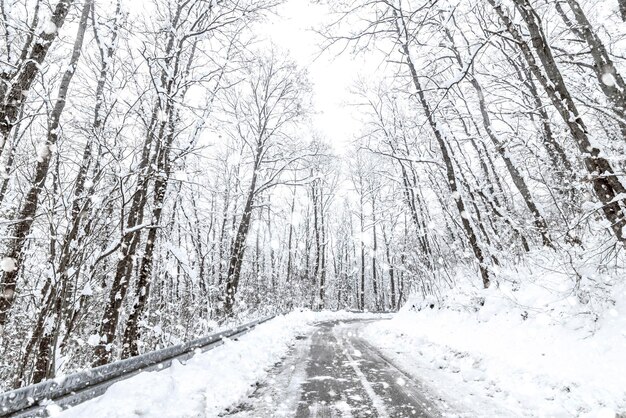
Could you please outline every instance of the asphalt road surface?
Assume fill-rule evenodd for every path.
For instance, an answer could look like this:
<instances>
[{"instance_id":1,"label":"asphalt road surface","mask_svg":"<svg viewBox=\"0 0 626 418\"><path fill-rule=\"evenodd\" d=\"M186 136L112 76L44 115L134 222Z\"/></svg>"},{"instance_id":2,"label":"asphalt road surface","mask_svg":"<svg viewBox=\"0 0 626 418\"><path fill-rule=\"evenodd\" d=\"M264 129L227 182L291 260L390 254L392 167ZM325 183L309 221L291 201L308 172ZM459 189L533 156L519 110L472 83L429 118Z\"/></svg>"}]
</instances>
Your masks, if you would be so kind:
<instances>
[{"instance_id":1,"label":"asphalt road surface","mask_svg":"<svg viewBox=\"0 0 626 418\"><path fill-rule=\"evenodd\" d=\"M401 371L358 335L360 329L372 320L334 321L319 324L311 335L300 336L289 355L274 367L266 381L260 383L249 399L223 415L229 417L246 418L295 417L299 418L320 417L328 418L409 417L439 417L435 403L429 400L428 392L418 380Z\"/></svg>"}]
</instances>

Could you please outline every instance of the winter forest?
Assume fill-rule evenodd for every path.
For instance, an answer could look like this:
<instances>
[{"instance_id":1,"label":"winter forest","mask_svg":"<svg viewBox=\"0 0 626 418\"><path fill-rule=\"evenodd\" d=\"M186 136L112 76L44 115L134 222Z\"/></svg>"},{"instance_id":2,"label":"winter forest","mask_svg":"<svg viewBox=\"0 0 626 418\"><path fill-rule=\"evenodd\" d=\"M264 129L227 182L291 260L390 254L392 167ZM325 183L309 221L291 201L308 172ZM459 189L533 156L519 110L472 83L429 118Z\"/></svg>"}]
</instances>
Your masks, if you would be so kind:
<instances>
[{"instance_id":1,"label":"winter forest","mask_svg":"<svg viewBox=\"0 0 626 418\"><path fill-rule=\"evenodd\" d=\"M132 0L0 0L0 392L197 338L221 326L295 309L391 312L403 308L480 310L494 293L513 301L523 322L541 314L564 327L592 333L626 296L624 291L626 231L626 2L622 0ZM291 15L302 37L276 23ZM319 98L334 93L341 99L333 104Z\"/></svg>"}]
</instances>

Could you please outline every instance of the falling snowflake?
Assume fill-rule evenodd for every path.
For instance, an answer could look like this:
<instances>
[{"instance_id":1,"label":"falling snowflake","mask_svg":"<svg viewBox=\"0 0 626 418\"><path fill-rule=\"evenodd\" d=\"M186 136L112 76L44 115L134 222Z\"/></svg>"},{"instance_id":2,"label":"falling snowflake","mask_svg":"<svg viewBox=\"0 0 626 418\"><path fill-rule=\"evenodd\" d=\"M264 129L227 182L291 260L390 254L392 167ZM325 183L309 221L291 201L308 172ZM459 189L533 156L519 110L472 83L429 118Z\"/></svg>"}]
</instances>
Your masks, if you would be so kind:
<instances>
[{"instance_id":1,"label":"falling snowflake","mask_svg":"<svg viewBox=\"0 0 626 418\"><path fill-rule=\"evenodd\" d=\"M614 86L616 85L616 81L612 73L604 73L601 78L602 81L605 85L610 86Z\"/></svg>"},{"instance_id":2,"label":"falling snowflake","mask_svg":"<svg viewBox=\"0 0 626 418\"><path fill-rule=\"evenodd\" d=\"M53 34L57 32L58 28L55 23L48 19L44 24L42 29L44 33L48 34L49 35Z\"/></svg>"},{"instance_id":3,"label":"falling snowflake","mask_svg":"<svg viewBox=\"0 0 626 418\"><path fill-rule=\"evenodd\" d=\"M4 257L0 262L0 270L4 271L5 272L11 272L17 270L17 262L14 258L8 257Z\"/></svg>"}]
</instances>

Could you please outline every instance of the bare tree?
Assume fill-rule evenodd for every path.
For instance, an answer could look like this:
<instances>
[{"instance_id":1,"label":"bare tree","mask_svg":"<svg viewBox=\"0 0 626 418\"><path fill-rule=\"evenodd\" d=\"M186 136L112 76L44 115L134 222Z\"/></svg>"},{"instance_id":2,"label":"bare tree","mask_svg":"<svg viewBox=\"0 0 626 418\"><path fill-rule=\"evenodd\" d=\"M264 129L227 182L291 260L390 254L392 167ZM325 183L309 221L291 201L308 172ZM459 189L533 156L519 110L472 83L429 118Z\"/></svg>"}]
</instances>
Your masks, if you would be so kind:
<instances>
[{"instance_id":1,"label":"bare tree","mask_svg":"<svg viewBox=\"0 0 626 418\"><path fill-rule=\"evenodd\" d=\"M56 102L49 118L47 139L41 143L34 177L24 200L13 231L13 241L7 252L7 257L16 261L16 267L12 270L4 273L2 282L3 292L0 301L0 327L6 323L9 310L13 304L19 268L23 260L23 249L32 226L39 203L39 198L48 174L53 152L52 147L56 146L59 136L59 127L69 90L80 56L91 7L93 1L86 1L83 7L70 61L61 81ZM6 137L12 126L11 122L17 113L24 99L23 91L29 88L38 71L36 63L41 63L45 57L51 41L55 38L58 28L64 21L69 5L62 2L58 4L50 24L55 25L51 34L45 33L41 36L47 44L34 44L30 62L26 64L18 79L17 84L21 87L14 87L7 92L7 100L10 104L0 114L0 133L0 137Z\"/></svg>"},{"instance_id":2,"label":"bare tree","mask_svg":"<svg viewBox=\"0 0 626 418\"><path fill-rule=\"evenodd\" d=\"M61 0L56 5L52 14L39 35L33 34L39 20L39 1L35 7L33 21L31 25L31 32L24 42L19 59L13 66L14 70L10 72L1 72L0 80L0 155L13 127L18 121L18 116L25 103L27 96L53 43L58 36L59 29L63 26L73 0Z\"/></svg>"},{"instance_id":3,"label":"bare tree","mask_svg":"<svg viewBox=\"0 0 626 418\"><path fill-rule=\"evenodd\" d=\"M233 134L245 147L250 160L250 177L243 207L231 248L224 300L224 313L229 316L233 314L245 251L247 237L251 226L253 209L259 196L282 180L282 174L295 163L310 154L307 150L287 149L281 145L289 135L292 124L302 117L304 110L302 106L306 89L302 77L292 63L279 61L275 55L252 62L249 77L240 89L235 90L229 96L229 105L227 109L237 122L236 129Z\"/></svg>"},{"instance_id":4,"label":"bare tree","mask_svg":"<svg viewBox=\"0 0 626 418\"><path fill-rule=\"evenodd\" d=\"M578 1L574 0L567 0L566 2L574 17L575 23L570 20L568 15L559 2L555 2L555 7L564 21L575 35L586 42L589 48L589 54L593 61L593 65L590 66L596 76L600 88L608 100L616 117L616 121L622 134L622 139L626 141L626 83L616 67L606 47L595 29L589 21Z\"/></svg>"},{"instance_id":5,"label":"bare tree","mask_svg":"<svg viewBox=\"0 0 626 418\"><path fill-rule=\"evenodd\" d=\"M541 20L530 3L526 0L515 0L515 4L526 25L531 37L532 48L513 23L501 4L492 0L488 0L504 24L506 29L517 43L533 74L539 81L560 116L568 128L578 148L588 172L587 179L591 184L597 198L602 204L602 210L616 237L622 244L626 246L626 237L623 229L626 224L626 217L620 203L621 197L626 193L626 189L615 174L615 170L607 159L601 156L601 151L598 147L591 144L586 126L580 114L571 94L555 61L541 25ZM539 62L536 61L533 49L539 58Z\"/></svg>"}]
</instances>

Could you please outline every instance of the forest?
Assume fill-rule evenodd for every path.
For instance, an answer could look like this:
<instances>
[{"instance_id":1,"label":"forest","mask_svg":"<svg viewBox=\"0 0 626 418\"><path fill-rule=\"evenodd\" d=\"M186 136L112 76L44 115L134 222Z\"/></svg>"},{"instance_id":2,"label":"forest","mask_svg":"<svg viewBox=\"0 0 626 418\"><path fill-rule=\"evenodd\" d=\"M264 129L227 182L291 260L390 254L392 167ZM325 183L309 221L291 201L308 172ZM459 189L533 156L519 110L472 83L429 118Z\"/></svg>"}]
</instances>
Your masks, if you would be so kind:
<instances>
[{"instance_id":1,"label":"forest","mask_svg":"<svg viewBox=\"0 0 626 418\"><path fill-rule=\"evenodd\" d=\"M354 76L345 106L353 116L354 135L330 139L326 133L340 127L320 126L319 113L334 111L316 106L318 83L290 50L263 38L264 29L284 8L283 0L0 0L0 391L9 390L203 336L223 325L296 309L389 312L426 300L433 304L459 289L469 289L473 306L483 305L482 292L506 285L515 291L530 281L577 300L585 320L593 322L612 304L612 288L623 281L626 234L626 0L563 0L289 0L292 8L319 7L326 11L324 23L308 28L317 41L312 55L370 62L376 71ZM554 290L544 274L558 273L563 279Z\"/></svg>"}]
</instances>

